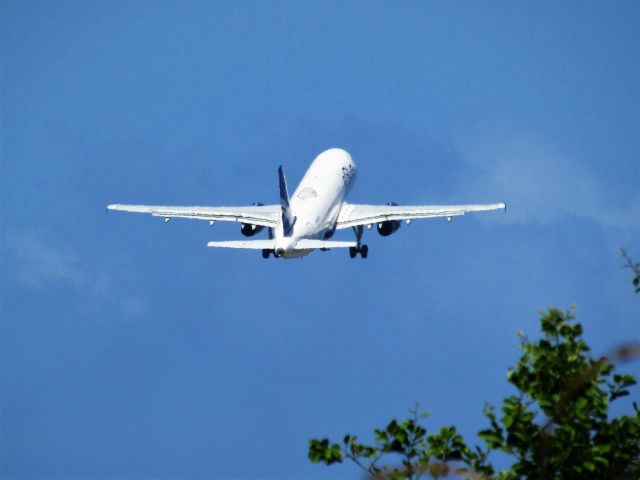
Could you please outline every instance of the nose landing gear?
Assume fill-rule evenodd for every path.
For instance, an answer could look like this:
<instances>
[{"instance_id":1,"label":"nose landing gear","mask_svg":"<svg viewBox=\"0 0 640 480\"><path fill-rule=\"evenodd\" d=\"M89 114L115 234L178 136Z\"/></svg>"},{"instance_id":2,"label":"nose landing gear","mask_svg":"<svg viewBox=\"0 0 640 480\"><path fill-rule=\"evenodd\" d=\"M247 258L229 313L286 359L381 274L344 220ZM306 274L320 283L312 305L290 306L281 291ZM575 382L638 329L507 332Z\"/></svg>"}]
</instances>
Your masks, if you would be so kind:
<instances>
[{"instance_id":1,"label":"nose landing gear","mask_svg":"<svg viewBox=\"0 0 640 480\"><path fill-rule=\"evenodd\" d=\"M368 245L362 245L361 242L363 231L364 230L362 224L356 227L352 227L354 232L356 235L357 243L357 247L349 247L349 252L350 258L355 258L359 253L362 259L367 258L368 254Z\"/></svg>"}]
</instances>

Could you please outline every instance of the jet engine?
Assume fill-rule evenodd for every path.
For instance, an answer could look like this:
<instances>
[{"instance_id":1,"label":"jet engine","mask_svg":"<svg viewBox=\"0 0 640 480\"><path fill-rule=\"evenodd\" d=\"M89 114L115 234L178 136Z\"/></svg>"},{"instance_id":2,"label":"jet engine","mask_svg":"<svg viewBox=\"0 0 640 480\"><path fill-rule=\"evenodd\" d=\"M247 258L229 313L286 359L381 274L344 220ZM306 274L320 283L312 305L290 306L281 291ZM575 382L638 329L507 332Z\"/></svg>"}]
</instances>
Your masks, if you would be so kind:
<instances>
[{"instance_id":1,"label":"jet engine","mask_svg":"<svg viewBox=\"0 0 640 480\"><path fill-rule=\"evenodd\" d=\"M262 226L244 223L241 223L241 233L246 237L251 237L262 231L265 228Z\"/></svg>"},{"instance_id":2,"label":"jet engine","mask_svg":"<svg viewBox=\"0 0 640 480\"><path fill-rule=\"evenodd\" d=\"M388 236L396 232L400 228L401 224L401 220L390 220L388 221L381 222L377 224L377 229L378 233L382 236ZM397 203L390 202L386 205L393 206L397 206Z\"/></svg>"},{"instance_id":3,"label":"jet engine","mask_svg":"<svg viewBox=\"0 0 640 480\"><path fill-rule=\"evenodd\" d=\"M251 237L257 234L263 230L264 226L255 225L246 223L241 223L241 233L246 237ZM254 202L251 206L262 206L265 204L258 202Z\"/></svg>"},{"instance_id":4,"label":"jet engine","mask_svg":"<svg viewBox=\"0 0 640 480\"><path fill-rule=\"evenodd\" d=\"M377 224L377 229L378 233L382 236L388 236L395 232L399 229L401 225L401 221L397 220L391 221L385 221Z\"/></svg>"}]
</instances>

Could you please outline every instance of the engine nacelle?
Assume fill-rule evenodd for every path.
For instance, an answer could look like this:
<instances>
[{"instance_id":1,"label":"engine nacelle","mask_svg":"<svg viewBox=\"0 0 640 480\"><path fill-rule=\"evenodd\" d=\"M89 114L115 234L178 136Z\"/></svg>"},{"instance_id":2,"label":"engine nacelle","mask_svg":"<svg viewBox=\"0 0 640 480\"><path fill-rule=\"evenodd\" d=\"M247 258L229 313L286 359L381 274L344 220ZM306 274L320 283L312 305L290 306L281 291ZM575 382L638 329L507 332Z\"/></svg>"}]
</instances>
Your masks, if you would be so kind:
<instances>
[{"instance_id":1,"label":"engine nacelle","mask_svg":"<svg viewBox=\"0 0 640 480\"><path fill-rule=\"evenodd\" d=\"M381 222L377 224L377 229L378 233L382 236L388 236L396 232L401 226L401 220L391 220L387 221ZM397 206L397 203L390 202L386 205L393 206Z\"/></svg>"},{"instance_id":2,"label":"engine nacelle","mask_svg":"<svg viewBox=\"0 0 640 480\"><path fill-rule=\"evenodd\" d=\"M241 223L241 233L246 237L251 237L257 234L263 230L264 228L263 226L255 225L251 224Z\"/></svg>"},{"instance_id":3,"label":"engine nacelle","mask_svg":"<svg viewBox=\"0 0 640 480\"><path fill-rule=\"evenodd\" d=\"M262 226L245 223L241 223L241 233L246 237L252 237L260 232L265 228ZM251 206L262 206L265 204L258 202L254 202Z\"/></svg>"},{"instance_id":4,"label":"engine nacelle","mask_svg":"<svg viewBox=\"0 0 640 480\"><path fill-rule=\"evenodd\" d=\"M394 233L399 229L401 225L401 221L397 220L391 221L385 221L377 224L377 229L378 233L382 236L388 236Z\"/></svg>"}]
</instances>

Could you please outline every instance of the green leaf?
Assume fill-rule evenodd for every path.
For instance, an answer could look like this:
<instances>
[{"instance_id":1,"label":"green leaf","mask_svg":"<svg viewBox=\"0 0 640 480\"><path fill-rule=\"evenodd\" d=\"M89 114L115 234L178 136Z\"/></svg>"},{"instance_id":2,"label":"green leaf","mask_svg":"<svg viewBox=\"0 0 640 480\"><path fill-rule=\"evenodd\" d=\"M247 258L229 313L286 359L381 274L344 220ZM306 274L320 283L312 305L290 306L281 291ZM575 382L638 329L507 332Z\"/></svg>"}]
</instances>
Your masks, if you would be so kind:
<instances>
[{"instance_id":1,"label":"green leaf","mask_svg":"<svg viewBox=\"0 0 640 480\"><path fill-rule=\"evenodd\" d=\"M509 429L513 423L514 419L515 418L511 415L505 415L503 418L503 423L506 429Z\"/></svg>"},{"instance_id":2,"label":"green leaf","mask_svg":"<svg viewBox=\"0 0 640 480\"><path fill-rule=\"evenodd\" d=\"M478 437L485 441L490 449L493 449L501 447L503 442L503 439L501 435L493 430L486 429L488 430L483 430L478 433Z\"/></svg>"},{"instance_id":3,"label":"green leaf","mask_svg":"<svg viewBox=\"0 0 640 480\"><path fill-rule=\"evenodd\" d=\"M317 463L322 462L328 465L335 463L341 463L343 460L340 447L338 444L329 445L329 439L325 438L321 440L312 439L309 443L309 448L308 457L312 463Z\"/></svg>"}]
</instances>

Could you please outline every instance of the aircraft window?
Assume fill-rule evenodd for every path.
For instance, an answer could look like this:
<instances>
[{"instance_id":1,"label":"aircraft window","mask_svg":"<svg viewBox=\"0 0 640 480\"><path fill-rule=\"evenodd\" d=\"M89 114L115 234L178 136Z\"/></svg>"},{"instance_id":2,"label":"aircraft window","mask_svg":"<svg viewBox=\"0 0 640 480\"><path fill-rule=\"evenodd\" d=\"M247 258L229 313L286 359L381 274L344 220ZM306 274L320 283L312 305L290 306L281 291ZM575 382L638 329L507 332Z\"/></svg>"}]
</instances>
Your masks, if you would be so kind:
<instances>
[{"instance_id":1,"label":"aircraft window","mask_svg":"<svg viewBox=\"0 0 640 480\"><path fill-rule=\"evenodd\" d=\"M313 189L309 187L306 187L301 190L297 195L297 197L302 198L310 198L317 197L317 192Z\"/></svg>"}]
</instances>

